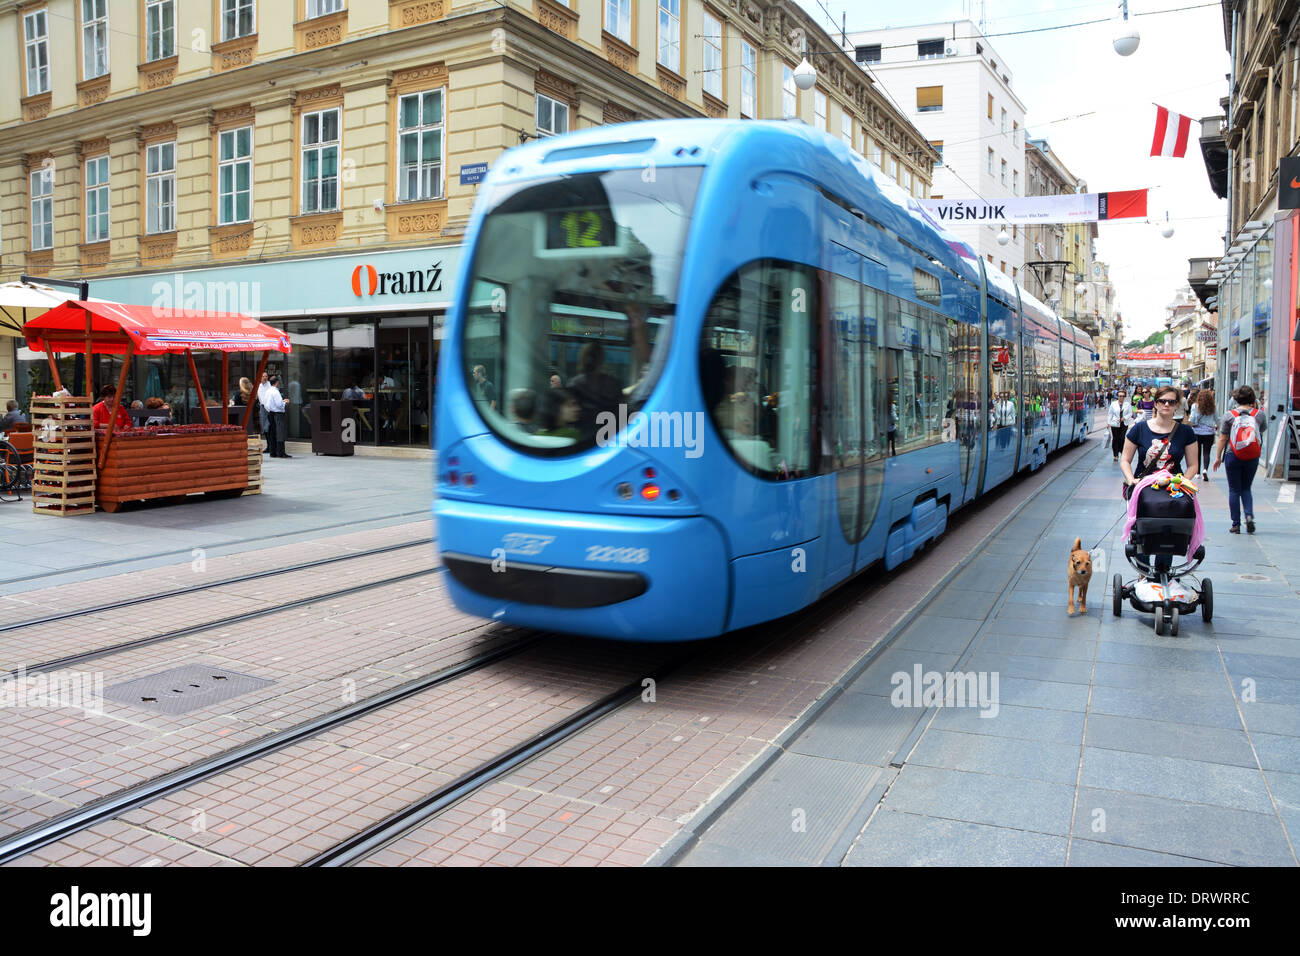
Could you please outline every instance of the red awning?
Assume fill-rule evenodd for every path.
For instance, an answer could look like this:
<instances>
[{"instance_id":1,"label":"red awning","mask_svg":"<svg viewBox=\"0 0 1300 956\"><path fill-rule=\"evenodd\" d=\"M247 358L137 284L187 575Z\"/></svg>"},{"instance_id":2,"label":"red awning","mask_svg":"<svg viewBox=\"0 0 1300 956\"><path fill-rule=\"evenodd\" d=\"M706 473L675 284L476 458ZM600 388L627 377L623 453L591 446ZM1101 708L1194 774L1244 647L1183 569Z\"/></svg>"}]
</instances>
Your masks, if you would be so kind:
<instances>
[{"instance_id":1,"label":"red awning","mask_svg":"<svg viewBox=\"0 0 1300 956\"><path fill-rule=\"evenodd\" d=\"M169 309L102 302L69 301L26 323L23 328L29 348L44 352L47 342L54 352L85 353L86 309L91 312L92 353L97 354L126 354L128 340L135 354L182 353L188 349L233 352L269 350L290 353L290 341L287 333L242 314Z\"/></svg>"}]
</instances>

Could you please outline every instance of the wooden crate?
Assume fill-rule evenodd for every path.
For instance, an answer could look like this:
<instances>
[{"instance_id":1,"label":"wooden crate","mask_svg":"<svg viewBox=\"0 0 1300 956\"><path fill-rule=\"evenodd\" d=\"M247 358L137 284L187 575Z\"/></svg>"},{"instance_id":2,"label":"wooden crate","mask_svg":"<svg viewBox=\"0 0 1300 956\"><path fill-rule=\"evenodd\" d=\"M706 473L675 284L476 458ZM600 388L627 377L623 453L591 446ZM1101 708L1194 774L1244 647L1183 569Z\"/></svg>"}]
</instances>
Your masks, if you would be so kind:
<instances>
[{"instance_id":1,"label":"wooden crate","mask_svg":"<svg viewBox=\"0 0 1300 956\"><path fill-rule=\"evenodd\" d=\"M243 493L247 495L262 494L262 441L260 437L252 437L247 439L248 487Z\"/></svg>"},{"instance_id":2,"label":"wooden crate","mask_svg":"<svg viewBox=\"0 0 1300 956\"><path fill-rule=\"evenodd\" d=\"M85 398L65 398L35 397L31 405L31 418L36 439L34 446L32 490L33 512L40 514L68 516L94 513L96 505L95 435L91 418L92 402ZM53 435L47 440L40 439L42 427L51 419L56 425Z\"/></svg>"}]
</instances>

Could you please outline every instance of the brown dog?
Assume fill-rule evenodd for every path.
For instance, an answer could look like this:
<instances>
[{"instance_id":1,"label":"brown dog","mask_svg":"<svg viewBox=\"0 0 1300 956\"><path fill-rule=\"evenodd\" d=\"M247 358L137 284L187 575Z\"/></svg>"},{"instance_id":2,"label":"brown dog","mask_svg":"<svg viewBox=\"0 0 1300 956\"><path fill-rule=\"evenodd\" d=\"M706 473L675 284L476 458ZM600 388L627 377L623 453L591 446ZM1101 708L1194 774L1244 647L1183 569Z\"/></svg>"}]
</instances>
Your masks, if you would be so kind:
<instances>
[{"instance_id":1,"label":"brown dog","mask_svg":"<svg viewBox=\"0 0 1300 956\"><path fill-rule=\"evenodd\" d=\"M1082 549L1080 538L1076 538L1069 558L1068 579L1069 588L1068 613L1072 616L1075 612L1075 592L1077 587L1079 611L1086 614L1086 596L1092 573L1091 557L1089 552Z\"/></svg>"}]
</instances>

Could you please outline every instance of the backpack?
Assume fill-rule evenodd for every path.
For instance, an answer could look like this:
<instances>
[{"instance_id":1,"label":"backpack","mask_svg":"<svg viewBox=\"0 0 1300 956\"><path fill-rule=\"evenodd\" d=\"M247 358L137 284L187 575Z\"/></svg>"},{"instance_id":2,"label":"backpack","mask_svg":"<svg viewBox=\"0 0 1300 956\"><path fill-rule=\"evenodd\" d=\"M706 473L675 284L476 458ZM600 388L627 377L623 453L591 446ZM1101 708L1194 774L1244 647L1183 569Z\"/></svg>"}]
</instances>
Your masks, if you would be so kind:
<instances>
[{"instance_id":1,"label":"backpack","mask_svg":"<svg viewBox=\"0 0 1300 956\"><path fill-rule=\"evenodd\" d=\"M1261 445L1253 409L1247 414L1242 414L1240 409L1236 409L1231 412L1234 417L1229 434L1229 445L1235 457L1241 460L1251 460L1259 458L1261 453Z\"/></svg>"}]
</instances>

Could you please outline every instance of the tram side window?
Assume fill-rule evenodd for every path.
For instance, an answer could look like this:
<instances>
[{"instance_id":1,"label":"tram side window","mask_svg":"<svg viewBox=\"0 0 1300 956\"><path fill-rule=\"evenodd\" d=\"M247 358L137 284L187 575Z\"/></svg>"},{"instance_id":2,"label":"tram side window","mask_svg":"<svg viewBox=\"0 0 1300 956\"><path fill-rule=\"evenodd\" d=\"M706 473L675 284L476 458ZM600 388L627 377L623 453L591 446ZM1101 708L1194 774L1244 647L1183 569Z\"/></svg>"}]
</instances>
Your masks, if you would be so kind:
<instances>
[{"instance_id":1,"label":"tram side window","mask_svg":"<svg viewBox=\"0 0 1300 956\"><path fill-rule=\"evenodd\" d=\"M946 408L946 325L941 315L893 296L887 296L886 373L890 418L896 429L895 445L898 449L919 447L941 440L943 419Z\"/></svg>"},{"instance_id":2,"label":"tram side window","mask_svg":"<svg viewBox=\"0 0 1300 956\"><path fill-rule=\"evenodd\" d=\"M701 342L702 389L711 419L737 461L750 471L770 480L796 479L811 474L815 465L812 438L816 431L811 400L818 383L817 349L818 279L816 271L806 266L773 260L760 260L743 267L720 288L705 319Z\"/></svg>"},{"instance_id":3,"label":"tram side window","mask_svg":"<svg viewBox=\"0 0 1300 956\"><path fill-rule=\"evenodd\" d=\"M1016 425L1019 409L1016 380L1018 367L1015 342L991 335L989 339L990 360L989 391L989 414L991 427L998 428Z\"/></svg>"}]
</instances>

